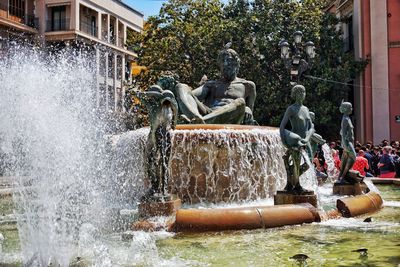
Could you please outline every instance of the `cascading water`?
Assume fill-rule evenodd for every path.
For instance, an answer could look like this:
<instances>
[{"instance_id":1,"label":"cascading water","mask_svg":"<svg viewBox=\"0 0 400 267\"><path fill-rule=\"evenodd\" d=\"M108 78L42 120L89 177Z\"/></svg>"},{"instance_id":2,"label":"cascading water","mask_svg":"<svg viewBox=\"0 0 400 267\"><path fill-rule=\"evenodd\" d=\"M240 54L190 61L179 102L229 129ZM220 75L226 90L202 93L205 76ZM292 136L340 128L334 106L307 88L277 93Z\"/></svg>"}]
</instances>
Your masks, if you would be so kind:
<instances>
[{"instance_id":1,"label":"cascading water","mask_svg":"<svg viewBox=\"0 0 400 267\"><path fill-rule=\"evenodd\" d=\"M332 152L329 146L326 143L322 145L322 150L324 154L325 163L327 164L327 171L328 177L332 180L330 181L335 181L337 178L339 174L339 170L336 168L333 156L332 157Z\"/></svg>"},{"instance_id":2,"label":"cascading water","mask_svg":"<svg viewBox=\"0 0 400 267\"><path fill-rule=\"evenodd\" d=\"M129 208L136 204L140 197L145 191L145 187L146 183L145 179L146 175L145 162L146 164L145 149L146 143L149 132L149 128L142 128L134 131L130 131L117 135L113 135L110 140L109 146L111 154L110 161L112 167L111 169L114 177L113 182L120 190L119 199L120 206L127 205L125 208Z\"/></svg>"},{"instance_id":3,"label":"cascading water","mask_svg":"<svg viewBox=\"0 0 400 267\"><path fill-rule=\"evenodd\" d=\"M184 202L189 204L202 203L206 204L223 202L232 203L240 201L245 202L273 197L277 190L282 190L286 184L286 173L282 157L284 153L284 148L277 129L265 127L256 127L250 130L226 129L222 130L200 129L187 130L179 129L172 131L172 148L170 160L170 192L179 196ZM119 157L129 152L129 156L124 159L117 169L133 184L137 187L135 192L143 195L143 178L145 174L144 159L144 146L149 130L144 128L119 135L113 137L112 147L113 153ZM306 161L311 168L299 178L303 187L310 190L316 190L317 182L314 175L315 171L310 161ZM307 154L304 152L303 158L307 158Z\"/></svg>"},{"instance_id":4,"label":"cascading water","mask_svg":"<svg viewBox=\"0 0 400 267\"><path fill-rule=\"evenodd\" d=\"M231 202L242 200L246 201L269 197L273 195L277 189L282 189L286 183L284 166L282 158L284 151L279 135L276 130L262 130L256 129L251 131L247 130L175 130L173 137L174 146L171 157L171 180L172 192L176 193L190 203L204 202L213 203L222 201Z\"/></svg>"},{"instance_id":5,"label":"cascading water","mask_svg":"<svg viewBox=\"0 0 400 267\"><path fill-rule=\"evenodd\" d=\"M110 157L107 153L105 136L107 125L101 115L96 112L95 103L94 68L90 54L65 51L56 55L50 55L45 52L16 46L8 56L0 61L0 150L4 174L14 176L20 189L14 196L23 261L26 265L39 266L47 266L51 263L67 267L72 259L85 253L79 249L79 240L87 241L89 235L111 229L110 218L116 218L109 214L127 205L122 198L124 185L120 184L116 176L111 176ZM96 236L96 246L87 246L84 250L91 249L101 252L101 237Z\"/></svg>"}]
</instances>

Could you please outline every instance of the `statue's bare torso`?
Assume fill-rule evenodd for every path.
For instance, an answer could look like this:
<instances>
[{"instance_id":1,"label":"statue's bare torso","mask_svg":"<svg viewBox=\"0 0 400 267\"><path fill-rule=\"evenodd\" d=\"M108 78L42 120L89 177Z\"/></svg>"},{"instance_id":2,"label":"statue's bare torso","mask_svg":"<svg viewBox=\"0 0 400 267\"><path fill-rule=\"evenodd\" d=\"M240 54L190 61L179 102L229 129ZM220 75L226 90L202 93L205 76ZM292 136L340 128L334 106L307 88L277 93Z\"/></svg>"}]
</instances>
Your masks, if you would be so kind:
<instances>
[{"instance_id":1,"label":"statue's bare torso","mask_svg":"<svg viewBox=\"0 0 400 267\"><path fill-rule=\"evenodd\" d=\"M294 133L298 134L300 137L305 138L308 130L311 129L311 119L309 115L309 111L307 107L302 105L294 104L295 105L291 105L288 109L288 113L290 122L292 129L290 130Z\"/></svg>"},{"instance_id":2,"label":"statue's bare torso","mask_svg":"<svg viewBox=\"0 0 400 267\"><path fill-rule=\"evenodd\" d=\"M255 95L255 86L253 82L243 79L239 78L235 78L233 81L229 81L221 79L219 80L206 82L204 85L194 90L193 93L200 100L204 102L208 106L213 109L232 103L236 99L241 98L245 100L247 106L252 109L254 105Z\"/></svg>"}]
</instances>

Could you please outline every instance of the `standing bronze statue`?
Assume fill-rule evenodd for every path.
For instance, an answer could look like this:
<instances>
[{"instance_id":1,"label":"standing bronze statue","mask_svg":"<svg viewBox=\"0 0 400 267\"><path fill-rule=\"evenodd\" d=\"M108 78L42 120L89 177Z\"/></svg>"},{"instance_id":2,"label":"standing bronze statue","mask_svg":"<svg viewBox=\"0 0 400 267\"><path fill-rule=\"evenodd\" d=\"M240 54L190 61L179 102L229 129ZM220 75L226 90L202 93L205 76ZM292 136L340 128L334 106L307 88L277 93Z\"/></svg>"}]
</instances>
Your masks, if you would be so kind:
<instances>
[{"instance_id":1,"label":"standing bronze statue","mask_svg":"<svg viewBox=\"0 0 400 267\"><path fill-rule=\"evenodd\" d=\"M230 124L258 124L253 118L253 109L256 96L256 87L253 82L243 79L237 77L240 64L240 60L238 54L232 49L226 47L218 54L218 62L222 76L218 80L206 81L199 87L193 90L188 85L178 82L177 76L169 75L168 81L169 88L175 95L179 108L179 112L181 117L185 123ZM175 82L170 81L175 79Z\"/></svg>"},{"instance_id":2,"label":"standing bronze statue","mask_svg":"<svg viewBox=\"0 0 400 267\"><path fill-rule=\"evenodd\" d=\"M163 90L159 85L153 85L145 93L139 93L139 97L149 111L150 130L147 142L146 151L147 159L146 166L148 177L151 183L151 187L145 194L142 199L143 201L150 200L158 200L168 198L167 190L168 180L169 159L171 150L171 135L170 130L175 128L176 124L177 112L178 107L173 93L168 90Z\"/></svg>"},{"instance_id":3,"label":"standing bronze statue","mask_svg":"<svg viewBox=\"0 0 400 267\"><path fill-rule=\"evenodd\" d=\"M283 157L287 173L287 182L285 190L289 192L300 193L306 193L309 192L301 187L299 178L304 172L308 170L309 166L307 162L313 159L305 159L306 155L310 155L312 151L310 143L310 139L315 132L314 128L308 108L302 104L306 94L305 87L301 85L295 85L291 91L291 96L296 102L287 108L283 119L280 125L280 135L283 143L287 149L286 153ZM290 121L290 130L287 126Z\"/></svg>"},{"instance_id":4,"label":"standing bronze statue","mask_svg":"<svg viewBox=\"0 0 400 267\"><path fill-rule=\"evenodd\" d=\"M341 130L340 132L342 145L343 149L343 153L341 159L340 171L339 176L339 183L349 183L353 184L362 181L362 177L359 172L351 169L354 164L356 160L356 154L354 146L354 133L353 131L354 127L351 120L350 115L353 110L351 102L342 102L339 109L342 114L343 114L341 124Z\"/></svg>"}]
</instances>

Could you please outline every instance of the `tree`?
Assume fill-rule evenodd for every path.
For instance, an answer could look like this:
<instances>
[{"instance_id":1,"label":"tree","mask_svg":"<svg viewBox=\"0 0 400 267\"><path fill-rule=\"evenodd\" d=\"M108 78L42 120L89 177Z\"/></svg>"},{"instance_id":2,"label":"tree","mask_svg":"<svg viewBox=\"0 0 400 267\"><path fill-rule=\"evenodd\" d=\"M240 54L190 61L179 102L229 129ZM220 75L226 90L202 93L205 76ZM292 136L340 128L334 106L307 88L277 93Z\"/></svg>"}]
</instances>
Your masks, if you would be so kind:
<instances>
[{"instance_id":1,"label":"tree","mask_svg":"<svg viewBox=\"0 0 400 267\"><path fill-rule=\"evenodd\" d=\"M138 52L139 64L148 67L149 71L146 77L142 77L140 85L145 88L149 83L154 82L157 77L162 71L173 70L179 75L181 81L194 85L199 82L205 73L210 77L214 77L217 72L216 56L218 52L229 38L225 34L229 22L224 19L223 10L223 4L216 0L172 0L163 5L158 16L149 18L142 35L130 39L130 43L141 49Z\"/></svg>"},{"instance_id":2,"label":"tree","mask_svg":"<svg viewBox=\"0 0 400 267\"><path fill-rule=\"evenodd\" d=\"M241 58L241 68L238 76L254 81L257 86L257 96L254 113L255 117L260 124L278 126L286 108L291 103L290 94L290 76L281 59L278 44L281 39L291 40L295 30L302 30L304 40L312 40L316 45L318 54L313 64L314 66L301 82L307 89L306 105L316 113L316 129L326 138L337 137L340 120L338 109L341 100L347 98L349 88L328 81L338 81L343 82L359 73L367 65L366 61L356 62L351 53L344 53L341 32L337 29L338 19L323 11L323 4L318 0L304 0L300 1L286 0L275 1L271 0L232 0L225 6L217 0L171 0L162 7L159 15L149 19L143 34L132 39L139 49L139 63L151 69L146 76L142 77L140 85L144 88L155 81L162 70L173 70L181 77L181 81L195 87L205 73L211 79L217 78L218 70L216 58L219 51L228 40L233 43L232 48L238 52Z\"/></svg>"}]
</instances>

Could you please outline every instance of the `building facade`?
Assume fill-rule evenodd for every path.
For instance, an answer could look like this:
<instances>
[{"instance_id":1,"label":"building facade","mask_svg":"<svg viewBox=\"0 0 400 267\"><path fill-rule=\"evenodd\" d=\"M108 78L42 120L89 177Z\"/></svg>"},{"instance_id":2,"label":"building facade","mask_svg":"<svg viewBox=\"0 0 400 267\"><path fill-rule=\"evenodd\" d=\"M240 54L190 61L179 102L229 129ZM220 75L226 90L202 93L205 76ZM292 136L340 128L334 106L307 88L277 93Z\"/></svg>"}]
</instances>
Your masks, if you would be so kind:
<instances>
[{"instance_id":1,"label":"building facade","mask_svg":"<svg viewBox=\"0 0 400 267\"><path fill-rule=\"evenodd\" d=\"M22 37L23 38L27 37L32 38L38 35L37 24L37 19L34 13L34 2L32 1L0 0L0 54L7 45L7 42L1 40L17 40Z\"/></svg>"},{"instance_id":2,"label":"building facade","mask_svg":"<svg viewBox=\"0 0 400 267\"><path fill-rule=\"evenodd\" d=\"M334 0L328 6L326 11L334 13L344 21L340 24L342 28L345 51L354 54L355 59L368 58L370 61L365 70L354 80L345 82L352 84L352 94L348 97L354 104L354 118L356 130L356 139L364 142L369 140L379 144L383 139L394 140L400 140L400 23L400 1L396 0Z\"/></svg>"},{"instance_id":3,"label":"building facade","mask_svg":"<svg viewBox=\"0 0 400 267\"><path fill-rule=\"evenodd\" d=\"M131 82L131 66L137 55L126 46L127 35L131 32L140 32L143 28L143 16L144 15L118 0L0 0L0 37L11 39L15 36L27 36L44 46L60 47L71 46L84 46L92 52L96 60L96 102L98 107L111 111L119 112L124 110L125 86Z\"/></svg>"}]
</instances>

